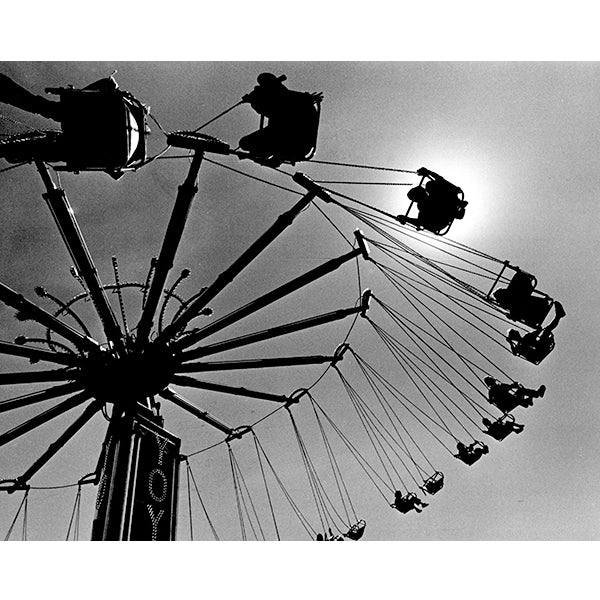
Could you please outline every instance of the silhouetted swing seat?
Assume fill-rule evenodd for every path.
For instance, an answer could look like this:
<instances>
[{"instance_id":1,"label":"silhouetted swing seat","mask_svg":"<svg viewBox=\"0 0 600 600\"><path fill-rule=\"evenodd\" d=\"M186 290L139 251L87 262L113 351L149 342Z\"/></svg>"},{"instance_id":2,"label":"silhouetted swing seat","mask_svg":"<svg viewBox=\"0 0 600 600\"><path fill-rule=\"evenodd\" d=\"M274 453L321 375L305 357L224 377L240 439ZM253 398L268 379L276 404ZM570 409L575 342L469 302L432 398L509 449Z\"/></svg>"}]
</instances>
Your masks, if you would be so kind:
<instances>
[{"instance_id":1,"label":"silhouetted swing seat","mask_svg":"<svg viewBox=\"0 0 600 600\"><path fill-rule=\"evenodd\" d=\"M422 491L428 494L433 495L440 491L443 487L444 483L444 477L443 472L436 472L424 481L422 486L419 486Z\"/></svg>"},{"instance_id":2,"label":"silhouetted swing seat","mask_svg":"<svg viewBox=\"0 0 600 600\"><path fill-rule=\"evenodd\" d=\"M348 539L355 541L361 539L364 533L366 526L366 521L360 520L352 526L345 535Z\"/></svg>"},{"instance_id":3,"label":"silhouetted swing seat","mask_svg":"<svg viewBox=\"0 0 600 600\"><path fill-rule=\"evenodd\" d=\"M541 330L531 332L523 335L515 330L510 330L507 337L512 353L516 356L524 359L536 365L541 363L544 358L546 358L555 347L555 341L552 333Z\"/></svg>"},{"instance_id":4,"label":"silhouetted swing seat","mask_svg":"<svg viewBox=\"0 0 600 600\"><path fill-rule=\"evenodd\" d=\"M521 433L524 428L524 426L515 422L515 417L511 414L506 414L495 421L491 422L487 419L483 419L483 423L486 428L484 433L492 437L498 441L502 441L511 433Z\"/></svg>"},{"instance_id":5,"label":"silhouetted swing seat","mask_svg":"<svg viewBox=\"0 0 600 600\"><path fill-rule=\"evenodd\" d=\"M253 91L243 97L244 101L249 102L253 109L261 115L261 125L259 129L241 138L239 142L239 148L247 153L238 152L239 158L249 158L260 164L277 167L284 163L293 164L297 162L310 160L316 151L322 95L318 93L299 92L287 89L282 82L286 79L285 75L277 77L269 73L264 73L258 76L258 84Z\"/></svg>"},{"instance_id":6,"label":"silhouetted swing seat","mask_svg":"<svg viewBox=\"0 0 600 600\"><path fill-rule=\"evenodd\" d=\"M498 305L506 310L510 319L520 322L534 328L540 327L554 305L554 301L546 295L535 291L537 280L533 275L517 269L507 287L496 290L493 296Z\"/></svg>"},{"instance_id":7,"label":"silhouetted swing seat","mask_svg":"<svg viewBox=\"0 0 600 600\"><path fill-rule=\"evenodd\" d=\"M29 161L39 159L49 162L63 162L67 164L57 168L73 172L98 170L105 171L117 179L123 171L141 166L146 158L146 137L149 132L146 121L148 109L131 94L120 90L115 80L111 76L93 83L82 89L68 88L47 88L46 92L60 96L58 102L35 96L12 81L12 86L21 92L11 94L9 98L0 92L0 101L6 101L31 112L37 112L61 122L61 132L38 132L38 140L26 134L11 147L7 146L3 156L11 162Z\"/></svg>"},{"instance_id":8,"label":"silhouetted swing seat","mask_svg":"<svg viewBox=\"0 0 600 600\"><path fill-rule=\"evenodd\" d=\"M499 382L492 377L487 377L483 379L489 389L488 396L488 401L504 413L508 413L519 406L526 408L533 405L533 398L542 397L545 392L545 386L540 386L537 390L526 388L518 382L504 383Z\"/></svg>"},{"instance_id":9,"label":"silhouetted swing seat","mask_svg":"<svg viewBox=\"0 0 600 600\"><path fill-rule=\"evenodd\" d=\"M560 321L566 314L563 306L559 301L554 301L553 306L555 311L555 315L551 322L545 327L540 327L535 330L524 335L513 329L509 330L506 338L514 355L521 357L535 364L539 364L555 347L555 343L554 336L552 332L558 325Z\"/></svg>"},{"instance_id":10,"label":"silhouetted swing seat","mask_svg":"<svg viewBox=\"0 0 600 600\"><path fill-rule=\"evenodd\" d=\"M427 507L427 503L422 502L414 492L410 492L404 495L399 491L395 491L395 500L390 506L403 514L406 514L412 510L416 510L418 512L422 512L422 508Z\"/></svg>"},{"instance_id":11,"label":"silhouetted swing seat","mask_svg":"<svg viewBox=\"0 0 600 600\"><path fill-rule=\"evenodd\" d=\"M422 167L416 171L421 177L420 184L407 193L410 203L406 215L395 217L400 223L413 225L418 230L424 229L439 235L446 235L455 219L462 219L465 213L465 209L468 203L464 199L464 194L461 189L434 172ZM409 216L413 203L417 204L418 214L417 218Z\"/></svg>"},{"instance_id":12,"label":"silhouetted swing seat","mask_svg":"<svg viewBox=\"0 0 600 600\"><path fill-rule=\"evenodd\" d=\"M468 446L460 442L457 445L458 454L453 455L457 458L469 466L474 464L476 462L485 454L490 453L488 448L482 441L476 441Z\"/></svg>"}]
</instances>

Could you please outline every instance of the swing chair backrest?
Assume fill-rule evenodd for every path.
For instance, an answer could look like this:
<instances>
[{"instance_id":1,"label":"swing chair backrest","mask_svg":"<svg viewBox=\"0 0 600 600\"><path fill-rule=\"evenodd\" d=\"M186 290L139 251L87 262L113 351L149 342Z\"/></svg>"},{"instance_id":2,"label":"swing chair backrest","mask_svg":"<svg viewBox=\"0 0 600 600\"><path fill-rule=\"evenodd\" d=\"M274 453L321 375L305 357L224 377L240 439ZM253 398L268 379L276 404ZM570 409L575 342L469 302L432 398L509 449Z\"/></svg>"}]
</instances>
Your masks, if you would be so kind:
<instances>
[{"instance_id":1,"label":"swing chair backrest","mask_svg":"<svg viewBox=\"0 0 600 600\"><path fill-rule=\"evenodd\" d=\"M60 88L59 93L64 116L61 122L66 156L67 170L77 171L94 170L121 170L135 167L146 159L146 109L135 98L119 90L78 89Z\"/></svg>"},{"instance_id":2,"label":"swing chair backrest","mask_svg":"<svg viewBox=\"0 0 600 600\"><path fill-rule=\"evenodd\" d=\"M509 413L507 413L500 417L497 422L502 425L506 425L510 423L515 423L515 416Z\"/></svg>"},{"instance_id":3,"label":"swing chair backrest","mask_svg":"<svg viewBox=\"0 0 600 600\"><path fill-rule=\"evenodd\" d=\"M443 473L438 471L423 482L425 483L421 487L422 490L430 494L434 494L442 489L444 481Z\"/></svg>"},{"instance_id":4,"label":"swing chair backrest","mask_svg":"<svg viewBox=\"0 0 600 600\"><path fill-rule=\"evenodd\" d=\"M545 346L520 345L512 352L517 356L522 358L533 364L540 364L544 358L545 358L551 353L555 346L555 341L553 335Z\"/></svg>"},{"instance_id":5,"label":"swing chair backrest","mask_svg":"<svg viewBox=\"0 0 600 600\"><path fill-rule=\"evenodd\" d=\"M310 126L311 124L310 132L313 142L309 151L305 156L303 160L310 160L314 155L316 151L318 135L319 126L320 122L321 104L320 100L315 99L313 102L313 107L311 113L311 117Z\"/></svg>"},{"instance_id":6,"label":"swing chair backrest","mask_svg":"<svg viewBox=\"0 0 600 600\"><path fill-rule=\"evenodd\" d=\"M309 102L309 98L302 98L303 102L296 102L295 111L290 116L290 123L291 135L298 135L297 146L289 156L285 156L283 162L294 165L297 162L310 160L314 155L316 151L321 109L321 99L317 97L312 97ZM299 123L301 127L295 126L295 120Z\"/></svg>"},{"instance_id":7,"label":"swing chair backrest","mask_svg":"<svg viewBox=\"0 0 600 600\"><path fill-rule=\"evenodd\" d=\"M537 286L537 279L532 275L521 270L517 270L508 284L506 290L511 296L516 298L531 295Z\"/></svg>"}]
</instances>

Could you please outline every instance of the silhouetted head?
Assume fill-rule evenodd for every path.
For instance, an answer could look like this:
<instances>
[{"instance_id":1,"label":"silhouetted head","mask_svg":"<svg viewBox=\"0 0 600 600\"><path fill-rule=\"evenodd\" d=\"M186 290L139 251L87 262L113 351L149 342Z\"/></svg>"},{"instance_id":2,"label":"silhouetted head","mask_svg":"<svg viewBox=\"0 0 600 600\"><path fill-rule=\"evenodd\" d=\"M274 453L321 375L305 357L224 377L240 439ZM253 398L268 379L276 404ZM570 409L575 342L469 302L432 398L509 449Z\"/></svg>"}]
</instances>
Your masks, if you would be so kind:
<instances>
[{"instance_id":1,"label":"silhouetted head","mask_svg":"<svg viewBox=\"0 0 600 600\"><path fill-rule=\"evenodd\" d=\"M286 76L282 75L278 77L271 73L262 73L257 77L257 81L260 86L267 87L276 87L281 86L282 82L286 80Z\"/></svg>"},{"instance_id":2,"label":"silhouetted head","mask_svg":"<svg viewBox=\"0 0 600 600\"><path fill-rule=\"evenodd\" d=\"M490 386L494 384L495 383L495 379L493 377L489 376L484 378L484 383L488 386Z\"/></svg>"},{"instance_id":3,"label":"silhouetted head","mask_svg":"<svg viewBox=\"0 0 600 600\"><path fill-rule=\"evenodd\" d=\"M438 180L431 180L426 182L424 187L429 194L443 194L448 192L447 186L443 185L445 183Z\"/></svg>"},{"instance_id":4,"label":"silhouetted head","mask_svg":"<svg viewBox=\"0 0 600 600\"><path fill-rule=\"evenodd\" d=\"M422 201L427 198L427 193L423 187L419 186L410 189L407 193L407 197L413 202L417 202L418 203Z\"/></svg>"},{"instance_id":5,"label":"silhouetted head","mask_svg":"<svg viewBox=\"0 0 600 600\"><path fill-rule=\"evenodd\" d=\"M518 331L514 329L510 329L507 336L509 340L512 340L517 341L521 340L521 335Z\"/></svg>"}]
</instances>

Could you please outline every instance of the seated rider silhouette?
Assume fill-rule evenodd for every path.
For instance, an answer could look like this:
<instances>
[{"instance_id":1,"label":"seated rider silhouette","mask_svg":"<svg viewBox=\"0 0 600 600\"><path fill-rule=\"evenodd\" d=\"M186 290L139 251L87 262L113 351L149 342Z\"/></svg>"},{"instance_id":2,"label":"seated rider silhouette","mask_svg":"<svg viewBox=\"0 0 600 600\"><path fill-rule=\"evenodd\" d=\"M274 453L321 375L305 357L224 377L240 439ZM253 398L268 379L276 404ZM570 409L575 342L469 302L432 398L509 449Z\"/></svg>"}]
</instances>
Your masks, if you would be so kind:
<instances>
[{"instance_id":1,"label":"seated rider silhouette","mask_svg":"<svg viewBox=\"0 0 600 600\"><path fill-rule=\"evenodd\" d=\"M557 326L559 322L566 314L564 308L560 302L554 301L555 317L547 327L539 327L533 331L525 334L513 329L509 330L506 338L514 355L519 356L535 364L539 364L553 349L555 345L554 336L552 332Z\"/></svg>"},{"instance_id":2,"label":"seated rider silhouette","mask_svg":"<svg viewBox=\"0 0 600 600\"><path fill-rule=\"evenodd\" d=\"M403 224L410 223L418 229L425 229L434 233L439 234L450 226L455 218L462 219L465 213L466 201L462 200L462 190L434 172L423 167L417 170L417 174L429 178L427 182L409 190L407 196L413 202L417 204L418 214L416 218L405 216L398 216L397 220Z\"/></svg>"},{"instance_id":3,"label":"seated rider silhouette","mask_svg":"<svg viewBox=\"0 0 600 600\"><path fill-rule=\"evenodd\" d=\"M319 112L318 105L322 99L323 94L293 91L288 89L283 83L285 75L278 77L270 73L262 73L257 77L258 85L241 99L249 103L255 111L268 120L266 125L258 130L241 138L238 147L248 152L251 158L263 164L277 168L285 161L293 164L297 161L308 160L316 145Z\"/></svg>"},{"instance_id":4,"label":"seated rider silhouette","mask_svg":"<svg viewBox=\"0 0 600 600\"><path fill-rule=\"evenodd\" d=\"M472 465L485 454L489 453L488 447L480 441L476 441L468 446L461 442L457 443L458 454L453 455L468 465Z\"/></svg>"},{"instance_id":5,"label":"seated rider silhouette","mask_svg":"<svg viewBox=\"0 0 600 600\"><path fill-rule=\"evenodd\" d=\"M0 103L8 104L19 108L27 112L38 114L42 116L56 121L60 121L62 117L61 102L33 94L7 76L0 73Z\"/></svg>"},{"instance_id":6,"label":"seated rider silhouette","mask_svg":"<svg viewBox=\"0 0 600 600\"><path fill-rule=\"evenodd\" d=\"M408 513L410 510L414 510L419 513L422 512L422 509L430 505L424 502L412 492L405 495L398 489L395 493L395 497L394 502L391 506L400 512L404 514Z\"/></svg>"},{"instance_id":7,"label":"seated rider silhouette","mask_svg":"<svg viewBox=\"0 0 600 600\"><path fill-rule=\"evenodd\" d=\"M533 398L543 397L546 388L543 384L536 390L526 388L521 384L517 382L505 383L500 382L494 378L489 376L484 378L484 382L488 388L488 401L504 413L508 413L518 406L526 408L533 405Z\"/></svg>"},{"instance_id":8,"label":"seated rider silhouette","mask_svg":"<svg viewBox=\"0 0 600 600\"><path fill-rule=\"evenodd\" d=\"M366 523L364 520L360 520L352 526L344 536L354 541L357 541L361 539L364 533L366 527Z\"/></svg>"},{"instance_id":9,"label":"seated rider silhouette","mask_svg":"<svg viewBox=\"0 0 600 600\"><path fill-rule=\"evenodd\" d=\"M524 425L516 423L513 415L505 415L493 422L486 418L482 418L482 422L486 429L484 432L500 442L507 437L510 433L514 433L518 434L522 432L524 428Z\"/></svg>"},{"instance_id":10,"label":"seated rider silhouette","mask_svg":"<svg viewBox=\"0 0 600 600\"><path fill-rule=\"evenodd\" d=\"M64 107L61 100L53 100L33 94L16 82L7 76L0 73L0 102L14 106L31 113L37 114L56 121L63 121L70 115L64 111ZM98 80L81 89L88 91L109 92L116 92L119 88L114 78L112 76ZM62 88L49 88L45 91L55 93ZM124 92L123 95L133 98L130 93Z\"/></svg>"},{"instance_id":11,"label":"seated rider silhouette","mask_svg":"<svg viewBox=\"0 0 600 600\"><path fill-rule=\"evenodd\" d=\"M537 284L536 278L532 275L521 270L517 270L507 287L496 290L493 295L498 305L508 311L508 315L511 320L522 322L531 327L539 327L548 314L554 301L546 295L533 295Z\"/></svg>"}]
</instances>

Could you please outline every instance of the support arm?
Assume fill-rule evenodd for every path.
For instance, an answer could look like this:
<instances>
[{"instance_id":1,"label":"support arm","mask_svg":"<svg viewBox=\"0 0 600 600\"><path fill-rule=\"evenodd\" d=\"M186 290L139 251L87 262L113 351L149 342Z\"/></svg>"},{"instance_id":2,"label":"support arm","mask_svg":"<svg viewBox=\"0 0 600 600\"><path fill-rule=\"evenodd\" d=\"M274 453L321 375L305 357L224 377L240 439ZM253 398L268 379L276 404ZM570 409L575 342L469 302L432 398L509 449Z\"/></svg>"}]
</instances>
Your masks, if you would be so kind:
<instances>
[{"instance_id":1,"label":"support arm","mask_svg":"<svg viewBox=\"0 0 600 600\"><path fill-rule=\"evenodd\" d=\"M368 250L362 234L358 229L355 234L358 243L356 248L346 254L331 260L273 290L199 330L174 343L175 348L180 350L190 346L207 337L216 333L301 288L334 271L344 264L360 255L368 256Z\"/></svg>"},{"instance_id":2,"label":"support arm","mask_svg":"<svg viewBox=\"0 0 600 600\"><path fill-rule=\"evenodd\" d=\"M245 388L231 386L209 382L198 381L190 377L181 375L176 375L171 378L172 384L204 390L256 399L259 399L283 403L289 402L289 397L252 390Z\"/></svg>"},{"instance_id":3,"label":"support arm","mask_svg":"<svg viewBox=\"0 0 600 600\"><path fill-rule=\"evenodd\" d=\"M61 449L67 444L70 439L74 437L77 433L101 408L102 403L98 401L94 401L84 409L82 413L59 437L55 442L51 444L45 452L18 478L16 485L20 486L27 482L38 471Z\"/></svg>"},{"instance_id":4,"label":"support arm","mask_svg":"<svg viewBox=\"0 0 600 600\"><path fill-rule=\"evenodd\" d=\"M220 431L228 435L233 434L234 429L225 424L209 414L209 413L200 409L189 402L184 398L173 390L166 388L159 395L163 398L170 401L181 408L185 410L204 422L214 427Z\"/></svg>"},{"instance_id":5,"label":"support arm","mask_svg":"<svg viewBox=\"0 0 600 600\"><path fill-rule=\"evenodd\" d=\"M25 357L35 362L40 360L70 366L76 365L78 361L77 357L68 353L56 352L8 342L0 341L0 354Z\"/></svg>"},{"instance_id":6,"label":"support arm","mask_svg":"<svg viewBox=\"0 0 600 600\"><path fill-rule=\"evenodd\" d=\"M78 383L73 382L62 385L56 386L37 392L13 398L0 401L0 413L6 412L11 410L38 403L44 401L64 396L71 393L80 391L83 387Z\"/></svg>"},{"instance_id":7,"label":"support arm","mask_svg":"<svg viewBox=\"0 0 600 600\"><path fill-rule=\"evenodd\" d=\"M168 275L174 264L175 255L180 244L187 219L195 196L198 190L197 183L198 174L204 154L198 150L194 155L185 181L179 188L175 203L162 245L161 251L156 263L154 274L140 321L138 325L136 342L143 345L147 340L153 325L155 313L163 291Z\"/></svg>"},{"instance_id":8,"label":"support arm","mask_svg":"<svg viewBox=\"0 0 600 600\"><path fill-rule=\"evenodd\" d=\"M36 165L48 192L42 195L47 203L77 270L88 288L91 299L102 322L107 339L115 345L121 345L122 334L115 315L109 302L95 266L64 190L56 186L49 175L47 166L41 160L36 160Z\"/></svg>"},{"instance_id":9,"label":"support arm","mask_svg":"<svg viewBox=\"0 0 600 600\"><path fill-rule=\"evenodd\" d=\"M354 314L363 313L365 310L363 301L359 306L346 309L342 309L261 331L256 333L238 337L191 350L182 354L181 359L185 362L198 358L234 349L248 345L286 335L342 319ZM363 300L368 297L367 290L363 296Z\"/></svg>"},{"instance_id":10,"label":"support arm","mask_svg":"<svg viewBox=\"0 0 600 600\"><path fill-rule=\"evenodd\" d=\"M0 436L0 447L27 433L53 419L72 409L90 399L91 395L87 392L82 392L78 394L22 423L1 435Z\"/></svg>"},{"instance_id":11,"label":"support arm","mask_svg":"<svg viewBox=\"0 0 600 600\"><path fill-rule=\"evenodd\" d=\"M21 312L27 317L32 319L73 343L77 347L90 351L99 349L99 344L90 337L79 332L63 322L50 313L41 308L23 296L0 282L0 301L7 305Z\"/></svg>"},{"instance_id":12,"label":"support arm","mask_svg":"<svg viewBox=\"0 0 600 600\"><path fill-rule=\"evenodd\" d=\"M176 373L192 373L235 370L298 366L313 365L331 363L336 360L336 356L314 355L316 356L302 356L273 358L251 359L234 361L201 362L187 363L183 364L176 369Z\"/></svg>"},{"instance_id":13,"label":"support arm","mask_svg":"<svg viewBox=\"0 0 600 600\"><path fill-rule=\"evenodd\" d=\"M32 371L24 372L0 373L0 386L5 385L10 385L28 383L40 383L58 381L72 381L75 377L75 371L71 369L53 369L55 370Z\"/></svg>"},{"instance_id":14,"label":"support arm","mask_svg":"<svg viewBox=\"0 0 600 600\"><path fill-rule=\"evenodd\" d=\"M316 195L310 192L305 195L289 210L278 217L274 224L231 265L217 277L215 281L199 296L195 299L185 311L167 327L159 337L161 341L166 341L183 328L193 319L228 285L293 222L303 209L307 207Z\"/></svg>"}]
</instances>

